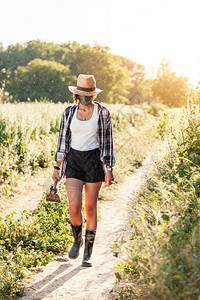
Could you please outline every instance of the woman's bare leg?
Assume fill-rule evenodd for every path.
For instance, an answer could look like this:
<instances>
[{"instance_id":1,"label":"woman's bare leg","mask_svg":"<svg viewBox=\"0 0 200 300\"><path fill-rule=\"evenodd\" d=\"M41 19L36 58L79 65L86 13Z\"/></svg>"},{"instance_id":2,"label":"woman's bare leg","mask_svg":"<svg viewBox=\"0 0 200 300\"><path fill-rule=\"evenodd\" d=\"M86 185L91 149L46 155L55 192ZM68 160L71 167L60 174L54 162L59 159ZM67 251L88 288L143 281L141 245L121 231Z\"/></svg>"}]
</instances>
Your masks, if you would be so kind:
<instances>
[{"instance_id":1,"label":"woman's bare leg","mask_svg":"<svg viewBox=\"0 0 200 300\"><path fill-rule=\"evenodd\" d=\"M81 212L82 206L82 195L83 185L83 181L73 178L67 178L66 181L67 191L69 203L69 210L71 223L75 226L80 226L78 225L82 224L82 216Z\"/></svg>"},{"instance_id":2,"label":"woman's bare leg","mask_svg":"<svg viewBox=\"0 0 200 300\"><path fill-rule=\"evenodd\" d=\"M97 226L97 201L100 188L101 188L102 182L91 183L87 182L85 184L85 206L87 221L86 229L89 230L96 230Z\"/></svg>"}]
</instances>

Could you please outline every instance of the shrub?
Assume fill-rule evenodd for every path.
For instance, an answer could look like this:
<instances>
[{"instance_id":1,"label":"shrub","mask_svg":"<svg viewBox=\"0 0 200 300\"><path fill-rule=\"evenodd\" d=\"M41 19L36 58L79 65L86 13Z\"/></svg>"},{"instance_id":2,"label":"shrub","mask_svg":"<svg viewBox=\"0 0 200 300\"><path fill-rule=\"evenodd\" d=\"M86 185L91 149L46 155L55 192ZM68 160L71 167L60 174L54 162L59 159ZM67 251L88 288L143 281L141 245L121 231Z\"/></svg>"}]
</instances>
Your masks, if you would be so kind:
<instances>
[{"instance_id":1,"label":"shrub","mask_svg":"<svg viewBox=\"0 0 200 300\"><path fill-rule=\"evenodd\" d=\"M47 202L43 199L36 210L32 212L24 211L18 219L14 217L16 213L14 212L6 216L5 221L0 217L0 272L1 276L0 285L0 296L13 295L16 293L20 293L23 289L23 285L21 281L29 272L29 270L34 270L35 267L42 265L46 265L54 254L65 252L71 242L69 214L67 201L63 199L67 196L62 193L62 203L53 203Z\"/></svg>"},{"instance_id":2,"label":"shrub","mask_svg":"<svg viewBox=\"0 0 200 300\"><path fill-rule=\"evenodd\" d=\"M116 267L116 275L118 279L118 286L117 299L164 299L168 300L189 299L198 299L200 294L199 283L200 265L199 261L200 245L199 217L200 205L199 197L200 195L200 180L198 154L199 146L196 141L199 137L199 128L200 122L198 109L190 102L186 110L187 116L183 122L176 123L178 130L174 131L170 126L174 128L174 124L169 124L166 117L164 121L164 127L158 127L158 130L167 126L167 130L161 130L161 136L163 140L165 136L176 140L176 144L169 156L165 158L162 162L157 162L157 166L149 175L147 182L142 188L138 198L138 203L134 202L133 216L130 222L133 230L131 239L127 247L128 254L128 258Z\"/></svg>"}]
</instances>

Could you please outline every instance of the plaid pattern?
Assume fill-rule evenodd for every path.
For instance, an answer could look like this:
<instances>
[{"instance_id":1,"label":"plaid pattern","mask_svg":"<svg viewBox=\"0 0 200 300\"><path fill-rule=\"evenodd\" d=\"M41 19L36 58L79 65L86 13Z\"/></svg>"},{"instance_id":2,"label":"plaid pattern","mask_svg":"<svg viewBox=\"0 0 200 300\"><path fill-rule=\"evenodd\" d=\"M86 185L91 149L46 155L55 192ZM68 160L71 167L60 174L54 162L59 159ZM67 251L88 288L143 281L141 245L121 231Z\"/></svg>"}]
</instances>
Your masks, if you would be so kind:
<instances>
[{"instance_id":1,"label":"plaid pattern","mask_svg":"<svg viewBox=\"0 0 200 300\"><path fill-rule=\"evenodd\" d=\"M111 116L109 111L106 107L95 101L93 101L100 106L98 122L97 134L97 138L98 144L100 151L100 159L105 165L114 166L116 162L114 154L113 143L112 125ZM71 146L71 136L70 125L71 121L76 109L76 105L74 104L67 107L63 113L60 125L60 129L59 134L57 149L54 160L57 161L63 161L62 165L62 169L61 176L65 174L67 163L65 158L70 150Z\"/></svg>"}]
</instances>

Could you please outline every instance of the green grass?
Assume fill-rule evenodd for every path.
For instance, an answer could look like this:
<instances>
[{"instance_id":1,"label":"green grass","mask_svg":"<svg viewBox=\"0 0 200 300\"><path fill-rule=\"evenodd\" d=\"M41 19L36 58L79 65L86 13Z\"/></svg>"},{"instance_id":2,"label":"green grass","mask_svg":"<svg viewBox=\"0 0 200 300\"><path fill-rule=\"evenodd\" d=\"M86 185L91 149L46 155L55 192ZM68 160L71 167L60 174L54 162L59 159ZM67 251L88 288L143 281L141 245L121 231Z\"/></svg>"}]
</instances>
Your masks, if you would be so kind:
<instances>
[{"instance_id":1,"label":"green grass","mask_svg":"<svg viewBox=\"0 0 200 300\"><path fill-rule=\"evenodd\" d=\"M22 292L23 288L21 281L31 271L36 267L47 264L52 256L58 253L62 253L67 250L69 245L72 241L69 217L68 204L66 199L66 195L62 194L63 199L61 203L54 203L46 202L44 198L35 211L23 211L20 218L15 218L15 212L8 215L4 219L0 219L0 290L0 295L7 295L11 296Z\"/></svg>"},{"instance_id":2,"label":"green grass","mask_svg":"<svg viewBox=\"0 0 200 300\"><path fill-rule=\"evenodd\" d=\"M133 212L131 216L130 223L132 227L132 236L127 248L128 258L116 267L116 275L118 279L118 291L116 294L116 299L164 299L168 300L191 299L199 299L200 291L199 277L200 271L200 232L199 228L200 220L200 181L199 150L197 140L199 140L199 111L197 107L189 103L187 109L182 112L185 117L184 119L164 117L158 125L158 133L162 139L166 140L170 147L170 154L161 161L156 161L156 165L150 174L146 183L142 188L137 200L134 204Z\"/></svg>"}]
</instances>

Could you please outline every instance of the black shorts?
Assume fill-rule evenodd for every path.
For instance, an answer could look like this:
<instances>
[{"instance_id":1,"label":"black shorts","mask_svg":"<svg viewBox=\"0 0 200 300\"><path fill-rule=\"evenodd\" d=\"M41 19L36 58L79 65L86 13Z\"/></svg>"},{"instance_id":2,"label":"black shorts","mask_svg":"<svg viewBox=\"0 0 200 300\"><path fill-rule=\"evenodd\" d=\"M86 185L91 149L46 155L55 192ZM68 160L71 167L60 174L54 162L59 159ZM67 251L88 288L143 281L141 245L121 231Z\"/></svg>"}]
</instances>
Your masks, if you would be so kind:
<instances>
[{"instance_id":1,"label":"black shorts","mask_svg":"<svg viewBox=\"0 0 200 300\"><path fill-rule=\"evenodd\" d=\"M100 159L100 152L99 148L91 149L93 150L83 151L76 150L72 148L71 148L66 158L67 162L67 165L65 174L66 178L75 178L83 181L84 182L98 182L105 181L105 171L104 166L101 160Z\"/></svg>"}]
</instances>

